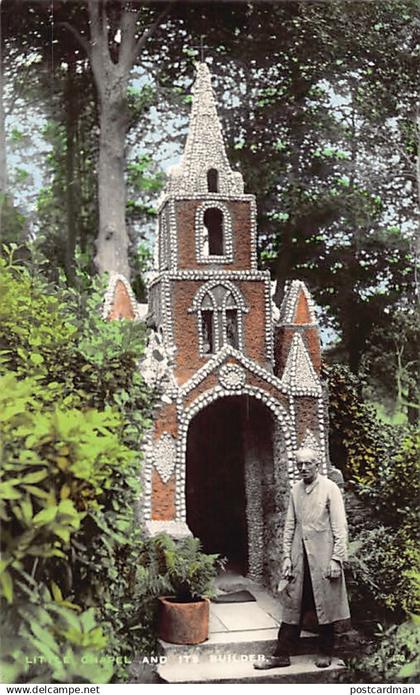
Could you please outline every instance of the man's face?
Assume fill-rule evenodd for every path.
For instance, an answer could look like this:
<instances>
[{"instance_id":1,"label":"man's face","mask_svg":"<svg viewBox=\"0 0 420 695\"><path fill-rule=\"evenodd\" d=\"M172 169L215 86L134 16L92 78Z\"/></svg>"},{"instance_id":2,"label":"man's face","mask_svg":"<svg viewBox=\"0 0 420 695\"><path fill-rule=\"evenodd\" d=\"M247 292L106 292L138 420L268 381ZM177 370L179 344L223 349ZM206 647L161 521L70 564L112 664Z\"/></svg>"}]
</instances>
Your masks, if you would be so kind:
<instances>
[{"instance_id":1,"label":"man's face","mask_svg":"<svg viewBox=\"0 0 420 695\"><path fill-rule=\"evenodd\" d=\"M318 466L317 461L309 457L303 457L303 456L297 459L297 467L301 478L305 484L309 484L315 479L317 472Z\"/></svg>"}]
</instances>

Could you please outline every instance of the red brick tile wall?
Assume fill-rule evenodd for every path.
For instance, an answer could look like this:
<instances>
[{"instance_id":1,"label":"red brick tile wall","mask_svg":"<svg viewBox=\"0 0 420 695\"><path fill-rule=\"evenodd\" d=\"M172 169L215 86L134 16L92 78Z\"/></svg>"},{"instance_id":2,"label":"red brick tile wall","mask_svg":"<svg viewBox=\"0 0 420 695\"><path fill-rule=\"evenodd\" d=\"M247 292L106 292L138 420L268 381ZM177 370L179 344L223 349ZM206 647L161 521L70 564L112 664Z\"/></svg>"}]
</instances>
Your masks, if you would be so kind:
<instances>
[{"instance_id":1,"label":"red brick tile wall","mask_svg":"<svg viewBox=\"0 0 420 695\"><path fill-rule=\"evenodd\" d=\"M194 297L202 285L203 281L187 280L181 280L171 282L172 313L174 318L174 339L177 346L176 363L176 376L181 384L193 376L198 369L208 362L208 358L199 356L198 327L197 314L188 311L192 305ZM264 366L267 362L265 339L265 305L264 282L246 281L240 281L234 283L241 292L246 304L249 308L249 312L243 315L244 345L244 354Z\"/></svg>"},{"instance_id":2,"label":"red brick tile wall","mask_svg":"<svg viewBox=\"0 0 420 695\"><path fill-rule=\"evenodd\" d=\"M296 305L295 314L293 319L293 323L300 325L311 323L310 315L309 310L308 303L305 295L303 291L300 291L298 299Z\"/></svg>"},{"instance_id":3,"label":"red brick tile wall","mask_svg":"<svg viewBox=\"0 0 420 695\"><path fill-rule=\"evenodd\" d=\"M316 435L318 431L317 404L317 399L310 397L297 397L295 401L297 436L298 445L300 445L305 435L307 429L309 429Z\"/></svg>"},{"instance_id":4,"label":"red brick tile wall","mask_svg":"<svg viewBox=\"0 0 420 695\"><path fill-rule=\"evenodd\" d=\"M315 370L319 373L321 365L321 347L318 326L306 327L297 329L291 326L282 327L275 328L274 339L275 373L281 378L285 367L292 340L296 332L300 333L311 358Z\"/></svg>"},{"instance_id":5,"label":"red brick tile wall","mask_svg":"<svg viewBox=\"0 0 420 695\"><path fill-rule=\"evenodd\" d=\"M275 386L269 384L257 376L248 372L246 382L247 384L263 390L266 394L276 398L285 409L288 410L288 401L287 397L276 389ZM197 398L206 391L210 390L219 384L217 374L212 373L188 394L184 402L186 408L190 407ZM237 363L236 360L230 359L229 358L228 363ZM235 395L234 390L231 395Z\"/></svg>"},{"instance_id":6,"label":"red brick tile wall","mask_svg":"<svg viewBox=\"0 0 420 695\"><path fill-rule=\"evenodd\" d=\"M108 320L113 320L122 318L126 319L133 320L135 316L131 300L125 287L122 281L118 281L115 288L114 297L111 309L107 317Z\"/></svg>"},{"instance_id":7,"label":"red brick tile wall","mask_svg":"<svg viewBox=\"0 0 420 695\"><path fill-rule=\"evenodd\" d=\"M175 404L164 404L154 415L154 426L153 439L158 440L164 433L168 433L177 438L177 413Z\"/></svg>"},{"instance_id":8,"label":"red brick tile wall","mask_svg":"<svg viewBox=\"0 0 420 695\"><path fill-rule=\"evenodd\" d=\"M160 477L158 472L154 468L152 475L152 520L168 520L175 519L176 514L175 501L175 478L174 474L166 484L165 484Z\"/></svg>"},{"instance_id":9,"label":"red brick tile wall","mask_svg":"<svg viewBox=\"0 0 420 695\"><path fill-rule=\"evenodd\" d=\"M316 371L319 373L321 368L321 348L319 330L317 327L307 327L304 332L304 340L312 361L312 363Z\"/></svg>"}]
</instances>

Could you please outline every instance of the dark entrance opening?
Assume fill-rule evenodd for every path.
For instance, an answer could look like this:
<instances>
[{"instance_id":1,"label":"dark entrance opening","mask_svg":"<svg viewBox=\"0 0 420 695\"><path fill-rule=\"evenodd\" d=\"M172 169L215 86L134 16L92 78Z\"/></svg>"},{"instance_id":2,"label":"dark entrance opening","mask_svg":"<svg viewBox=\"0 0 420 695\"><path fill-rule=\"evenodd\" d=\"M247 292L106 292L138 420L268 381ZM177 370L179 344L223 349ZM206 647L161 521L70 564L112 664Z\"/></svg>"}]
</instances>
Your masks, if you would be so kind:
<instances>
[{"instance_id":1,"label":"dark entrance opening","mask_svg":"<svg viewBox=\"0 0 420 695\"><path fill-rule=\"evenodd\" d=\"M225 397L215 402L197 414L190 423L187 444L186 488L187 522L191 532L201 540L205 552L214 552L228 558L229 566L245 575L248 570L248 536L246 516L243 421L243 401L241 397Z\"/></svg>"}]
</instances>

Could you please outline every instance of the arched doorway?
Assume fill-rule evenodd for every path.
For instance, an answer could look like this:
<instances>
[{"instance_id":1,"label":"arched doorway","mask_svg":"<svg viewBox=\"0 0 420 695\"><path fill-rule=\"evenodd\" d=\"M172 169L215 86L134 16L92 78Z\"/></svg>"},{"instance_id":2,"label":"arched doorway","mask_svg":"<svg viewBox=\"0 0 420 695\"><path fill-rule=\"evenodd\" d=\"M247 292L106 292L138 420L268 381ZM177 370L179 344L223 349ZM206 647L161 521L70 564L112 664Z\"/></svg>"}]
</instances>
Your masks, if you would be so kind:
<instances>
[{"instance_id":1,"label":"arched doorway","mask_svg":"<svg viewBox=\"0 0 420 695\"><path fill-rule=\"evenodd\" d=\"M247 574L254 564L252 554L263 548L265 520L273 501L274 472L272 446L272 432L273 418L269 409L261 401L245 396L226 396L215 401L203 409L191 420L188 432L186 466L186 494L187 524L194 535L200 538L205 551L218 553L227 558L230 567L242 574Z\"/></svg>"}]
</instances>

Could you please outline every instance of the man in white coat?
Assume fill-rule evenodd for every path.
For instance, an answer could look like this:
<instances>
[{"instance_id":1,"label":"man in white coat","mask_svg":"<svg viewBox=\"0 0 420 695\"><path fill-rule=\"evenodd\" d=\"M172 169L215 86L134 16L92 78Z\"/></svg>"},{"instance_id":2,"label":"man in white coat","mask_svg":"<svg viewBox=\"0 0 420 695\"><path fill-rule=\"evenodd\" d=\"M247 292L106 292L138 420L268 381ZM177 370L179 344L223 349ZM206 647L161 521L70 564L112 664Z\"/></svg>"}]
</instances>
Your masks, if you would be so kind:
<instances>
[{"instance_id":1,"label":"man in white coat","mask_svg":"<svg viewBox=\"0 0 420 695\"><path fill-rule=\"evenodd\" d=\"M334 643L334 622L349 619L350 615L342 562L347 559L347 525L343 500L340 490L334 482L318 473L318 456L312 449L300 448L295 456L301 480L292 487L283 535L283 553L282 584L287 583L280 593L282 608L282 623L279 630L277 646L274 655L254 664L254 668L265 669L290 666L290 658L299 637L304 613L312 609L318 618L320 655L315 664L321 668L330 666Z\"/></svg>"}]
</instances>

